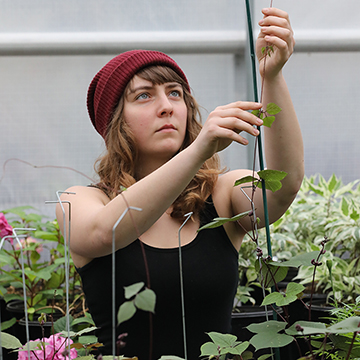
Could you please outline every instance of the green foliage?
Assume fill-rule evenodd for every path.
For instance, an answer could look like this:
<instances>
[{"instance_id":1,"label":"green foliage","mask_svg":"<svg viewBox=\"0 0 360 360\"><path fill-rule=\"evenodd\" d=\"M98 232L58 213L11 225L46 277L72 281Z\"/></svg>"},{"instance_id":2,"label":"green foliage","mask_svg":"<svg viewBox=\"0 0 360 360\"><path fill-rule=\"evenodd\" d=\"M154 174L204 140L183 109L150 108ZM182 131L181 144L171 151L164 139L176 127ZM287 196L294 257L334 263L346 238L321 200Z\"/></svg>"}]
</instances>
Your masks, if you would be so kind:
<instances>
[{"instance_id":1,"label":"green foliage","mask_svg":"<svg viewBox=\"0 0 360 360\"><path fill-rule=\"evenodd\" d=\"M118 325L128 320L135 314L137 309L154 313L155 312L156 296L153 290L147 288L143 289L144 285L143 281L124 288L125 293L125 297L129 301L125 301L120 307L118 311L117 317L118 321Z\"/></svg>"},{"instance_id":2,"label":"green foliage","mask_svg":"<svg viewBox=\"0 0 360 360\"><path fill-rule=\"evenodd\" d=\"M201 346L201 356L213 357L217 357L228 354L235 355L242 355L249 346L249 342L241 342L237 341L237 337L233 335L229 334L223 334L215 332L210 332L208 334L212 341L206 343Z\"/></svg>"},{"instance_id":3,"label":"green foliage","mask_svg":"<svg viewBox=\"0 0 360 360\"><path fill-rule=\"evenodd\" d=\"M284 261L291 259L295 256L321 250L321 243L326 235L329 240L325 247L326 252L322 257L322 265L317 267L315 277L315 290L321 293L326 292L338 301L353 303L356 297L360 292L360 189L358 180L344 185L341 180L334 175L327 180L320 175L304 178L301 188L294 202L282 217L276 222L270 226L273 259ZM295 279L299 281L304 285L311 283L313 278L313 267L304 265L300 267L298 275ZM258 243L260 248L266 251L266 234L262 228L259 232ZM256 256L253 252L251 262L255 263ZM333 263L331 269L326 265Z\"/></svg>"},{"instance_id":4,"label":"green foliage","mask_svg":"<svg viewBox=\"0 0 360 360\"><path fill-rule=\"evenodd\" d=\"M237 180L233 186L238 186L246 183L253 182L257 187L262 188L262 181L265 183L265 188L274 192L280 190L282 186L281 181L286 177L287 173L282 171L267 169L269 170L261 170L257 172L258 178L251 176L247 176Z\"/></svg>"},{"instance_id":5,"label":"green foliage","mask_svg":"<svg viewBox=\"0 0 360 360\"><path fill-rule=\"evenodd\" d=\"M27 230L17 232L19 236L23 250L25 282L28 311L31 320L34 313L47 312L51 314L53 301L64 314L66 309L64 296L65 286L65 256L64 240L61 234L57 221L50 221L43 215L35 213L33 207L24 206L1 211L6 217L9 223L13 228L30 229L36 229L35 231ZM22 275L21 266L21 252L20 247L16 240L5 242L0 259L0 293L4 298L6 302L16 299L23 299ZM70 294L70 300L74 303L71 311L75 312L81 304L81 291L77 290L80 285L80 279L71 258L69 262ZM73 302L77 298L77 304Z\"/></svg>"},{"instance_id":6,"label":"green foliage","mask_svg":"<svg viewBox=\"0 0 360 360\"><path fill-rule=\"evenodd\" d=\"M293 337L286 334L282 333L286 326L286 323L273 320L269 320L264 323L252 324L246 327L250 331L256 334L250 340L250 344L254 346L256 350L270 348L276 348L285 346L289 344L293 341Z\"/></svg>"},{"instance_id":7,"label":"green foliage","mask_svg":"<svg viewBox=\"0 0 360 360\"><path fill-rule=\"evenodd\" d=\"M257 116L263 120L263 125L268 127L270 128L272 124L275 120L275 116L274 115L278 114L282 109L277 105L273 103L268 103L265 111L263 110L255 110L251 112L256 116Z\"/></svg>"}]
</instances>

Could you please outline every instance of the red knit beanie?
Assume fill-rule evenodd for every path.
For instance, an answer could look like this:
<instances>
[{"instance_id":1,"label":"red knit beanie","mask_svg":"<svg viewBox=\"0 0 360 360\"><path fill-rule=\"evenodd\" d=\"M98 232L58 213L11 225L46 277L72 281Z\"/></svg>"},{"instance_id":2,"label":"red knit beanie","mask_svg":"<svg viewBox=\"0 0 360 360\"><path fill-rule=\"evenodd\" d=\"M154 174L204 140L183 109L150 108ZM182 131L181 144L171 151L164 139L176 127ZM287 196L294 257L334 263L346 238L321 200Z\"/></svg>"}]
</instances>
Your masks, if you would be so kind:
<instances>
[{"instance_id":1,"label":"red knit beanie","mask_svg":"<svg viewBox=\"0 0 360 360\"><path fill-rule=\"evenodd\" d=\"M174 60L165 54L157 51L139 50L133 50L121 54L109 61L95 76L89 86L87 97L87 105L90 118L95 128L101 136L105 139L108 126L114 111L126 86L135 74L145 67L153 65L161 65L170 67L185 81L190 92L190 88L186 76Z\"/></svg>"}]
</instances>

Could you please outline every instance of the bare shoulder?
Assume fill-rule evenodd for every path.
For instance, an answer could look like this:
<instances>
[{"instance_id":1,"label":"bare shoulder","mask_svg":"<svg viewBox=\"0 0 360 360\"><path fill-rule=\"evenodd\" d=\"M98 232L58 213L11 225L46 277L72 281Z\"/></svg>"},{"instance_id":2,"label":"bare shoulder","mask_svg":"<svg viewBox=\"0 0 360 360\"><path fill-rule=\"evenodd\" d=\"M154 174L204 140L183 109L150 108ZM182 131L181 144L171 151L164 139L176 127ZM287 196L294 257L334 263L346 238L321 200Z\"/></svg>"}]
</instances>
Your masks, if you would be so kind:
<instances>
[{"instance_id":1,"label":"bare shoulder","mask_svg":"<svg viewBox=\"0 0 360 360\"><path fill-rule=\"evenodd\" d=\"M228 172L220 176L218 180L213 193L213 197L214 205L216 209L219 216L224 217L230 218L238 213L238 209L235 209L233 205L233 196L235 187L234 186L236 180L248 175L252 175L252 171L248 170L243 170L241 169ZM243 229L236 223L231 222L224 225L226 231L235 248L239 251L244 234Z\"/></svg>"},{"instance_id":2,"label":"bare shoulder","mask_svg":"<svg viewBox=\"0 0 360 360\"><path fill-rule=\"evenodd\" d=\"M219 177L214 190L213 197L215 202L222 202L224 198L229 200L230 203L231 199L231 196L234 189L234 185L237 180L246 176L254 174L251 170L245 169L240 169L236 170L230 171L220 176Z\"/></svg>"}]
</instances>

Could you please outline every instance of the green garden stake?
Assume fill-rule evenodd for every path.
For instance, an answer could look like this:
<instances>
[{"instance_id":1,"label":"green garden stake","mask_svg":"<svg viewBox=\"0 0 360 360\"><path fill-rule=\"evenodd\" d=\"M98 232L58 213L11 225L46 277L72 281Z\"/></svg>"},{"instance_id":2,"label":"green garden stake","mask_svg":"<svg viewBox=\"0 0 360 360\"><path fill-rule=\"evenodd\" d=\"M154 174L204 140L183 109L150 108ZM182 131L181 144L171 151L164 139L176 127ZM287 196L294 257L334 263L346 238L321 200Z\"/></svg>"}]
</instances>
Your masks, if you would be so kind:
<instances>
[{"instance_id":1,"label":"green garden stake","mask_svg":"<svg viewBox=\"0 0 360 360\"><path fill-rule=\"evenodd\" d=\"M252 24L251 17L251 11L250 7L249 0L245 0L246 6L247 19L249 39L250 52L252 68L254 99L255 103L259 101L258 97L257 84L256 70L255 61L255 54L253 34ZM265 182L262 178L262 189L264 212L264 217L266 234L268 255L272 257L271 241L270 236L269 219L267 202ZM264 170L264 164L262 144L261 135L261 130L259 126L258 127L259 133L258 138L259 158L260 170ZM280 353L278 348L275 349L275 356L276 360L280 360ZM275 321L277 319L277 315L275 311L273 311L273 317Z\"/></svg>"}]
</instances>

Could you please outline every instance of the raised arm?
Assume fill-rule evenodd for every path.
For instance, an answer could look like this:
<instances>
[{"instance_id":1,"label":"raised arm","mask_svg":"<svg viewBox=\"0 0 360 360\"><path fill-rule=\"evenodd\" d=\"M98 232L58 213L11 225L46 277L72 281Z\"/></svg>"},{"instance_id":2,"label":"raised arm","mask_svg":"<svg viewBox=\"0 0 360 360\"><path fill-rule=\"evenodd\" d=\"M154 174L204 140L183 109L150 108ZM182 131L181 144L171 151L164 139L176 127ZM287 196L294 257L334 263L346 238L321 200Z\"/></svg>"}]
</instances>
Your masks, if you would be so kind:
<instances>
[{"instance_id":1,"label":"raised arm","mask_svg":"<svg viewBox=\"0 0 360 360\"><path fill-rule=\"evenodd\" d=\"M262 104L265 109L267 104L273 102L282 108L281 112L276 115L276 119L270 128L265 127L261 128L265 134L265 155L267 168L286 172L287 176L282 182L282 189L276 192L267 191L267 196L270 222L274 222L283 214L293 201L301 185L304 174L303 145L301 132L298 121L288 89L282 73L282 68L292 54L295 42L293 37L293 33L287 13L277 8L263 9L264 17L259 23L261 29L256 46L256 50L259 61L259 69L263 84ZM229 194L222 195L231 197L232 210L230 215L240 213L250 209L250 204L238 187L231 187L235 180L246 175L252 175L251 171L240 170L226 174L219 184L229 188ZM257 188L254 199L257 214L260 219L260 227L264 225L264 215L262 191ZM251 221L245 220L241 223L247 230L251 230ZM268 47L271 55L266 56L261 49ZM247 189L247 193L251 196L251 191Z\"/></svg>"},{"instance_id":2,"label":"raised arm","mask_svg":"<svg viewBox=\"0 0 360 360\"><path fill-rule=\"evenodd\" d=\"M247 110L259 109L261 105L257 103L247 102L238 102L216 109L209 118L195 141L189 146L157 169L137 182L111 201L98 189L82 187L74 187L67 190L77 195L62 194L62 200L71 202L72 221L71 248L72 255L77 266L81 266L93 258L110 254L112 250L112 228L128 206L142 208L141 212L131 210L131 215L127 213L116 230L116 249L125 247L146 231L162 216L192 179L204 162L216 152L225 148L233 141L247 145L247 141L239 134L244 131L256 136L258 131L252 126L261 124L260 120ZM63 217L59 206L57 206L57 217L62 228Z\"/></svg>"}]
</instances>

